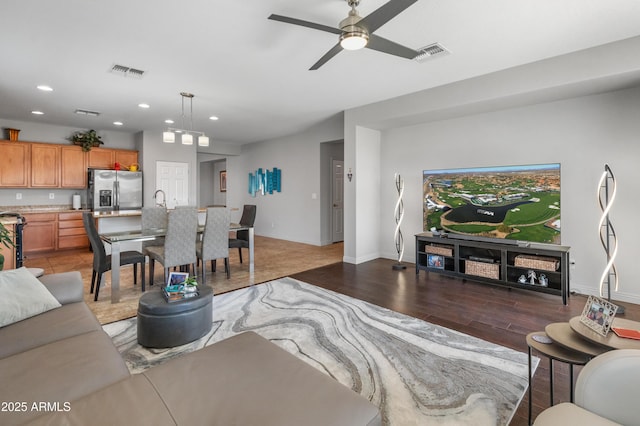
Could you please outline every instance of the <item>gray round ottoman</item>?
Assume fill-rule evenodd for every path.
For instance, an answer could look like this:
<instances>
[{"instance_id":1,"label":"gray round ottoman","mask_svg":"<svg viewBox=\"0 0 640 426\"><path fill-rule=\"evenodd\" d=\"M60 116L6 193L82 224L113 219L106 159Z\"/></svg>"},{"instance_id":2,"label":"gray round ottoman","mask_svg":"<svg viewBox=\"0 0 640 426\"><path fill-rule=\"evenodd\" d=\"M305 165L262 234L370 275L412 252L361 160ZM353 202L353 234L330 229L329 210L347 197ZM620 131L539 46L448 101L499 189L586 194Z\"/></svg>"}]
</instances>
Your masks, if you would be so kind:
<instances>
[{"instance_id":1,"label":"gray round ottoman","mask_svg":"<svg viewBox=\"0 0 640 426\"><path fill-rule=\"evenodd\" d=\"M160 290L143 294L139 301L137 316L137 335L138 341L142 346L154 348L163 348L179 346L196 340L208 333L212 327L212 302L213 292L210 286L199 286L199 295L179 301L167 302Z\"/></svg>"}]
</instances>

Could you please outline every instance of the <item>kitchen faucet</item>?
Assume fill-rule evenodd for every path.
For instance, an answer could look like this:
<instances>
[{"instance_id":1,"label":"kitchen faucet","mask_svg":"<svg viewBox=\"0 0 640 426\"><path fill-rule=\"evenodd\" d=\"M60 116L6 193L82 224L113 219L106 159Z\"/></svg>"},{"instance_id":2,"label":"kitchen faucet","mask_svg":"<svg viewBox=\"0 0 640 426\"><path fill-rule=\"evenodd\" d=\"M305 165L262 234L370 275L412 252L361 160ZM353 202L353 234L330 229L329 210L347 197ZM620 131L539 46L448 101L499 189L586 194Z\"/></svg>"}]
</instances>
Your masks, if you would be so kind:
<instances>
[{"instance_id":1,"label":"kitchen faucet","mask_svg":"<svg viewBox=\"0 0 640 426\"><path fill-rule=\"evenodd\" d=\"M153 198L156 199L157 199L158 192L159 193L161 193L163 197L163 199L162 203L160 203L156 201L156 206L158 206L166 208L166 195L164 191L160 189L158 189L154 194Z\"/></svg>"}]
</instances>

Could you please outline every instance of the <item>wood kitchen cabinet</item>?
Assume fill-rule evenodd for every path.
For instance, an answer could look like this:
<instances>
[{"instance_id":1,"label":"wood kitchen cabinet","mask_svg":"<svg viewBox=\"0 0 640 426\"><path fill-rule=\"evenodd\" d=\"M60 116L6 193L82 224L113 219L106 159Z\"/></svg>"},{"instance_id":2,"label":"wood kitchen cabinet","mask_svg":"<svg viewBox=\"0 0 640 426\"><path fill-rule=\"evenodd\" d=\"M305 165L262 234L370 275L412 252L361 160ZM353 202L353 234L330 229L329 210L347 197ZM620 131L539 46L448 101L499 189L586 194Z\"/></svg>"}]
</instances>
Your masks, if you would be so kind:
<instances>
[{"instance_id":1,"label":"wood kitchen cabinet","mask_svg":"<svg viewBox=\"0 0 640 426\"><path fill-rule=\"evenodd\" d=\"M93 148L87 152L87 159L88 161L87 168L113 169L115 161L115 151L110 149L100 148Z\"/></svg>"},{"instance_id":2,"label":"wood kitchen cabinet","mask_svg":"<svg viewBox=\"0 0 640 426\"><path fill-rule=\"evenodd\" d=\"M87 173L86 156L81 146L61 146L61 158L60 162L61 168L61 188L86 188L87 184Z\"/></svg>"},{"instance_id":3,"label":"wood kitchen cabinet","mask_svg":"<svg viewBox=\"0 0 640 426\"><path fill-rule=\"evenodd\" d=\"M26 220L26 225L23 229L23 253L26 255L39 252L52 251L56 249L57 229L57 213L30 213L23 215Z\"/></svg>"},{"instance_id":4,"label":"wood kitchen cabinet","mask_svg":"<svg viewBox=\"0 0 640 426\"><path fill-rule=\"evenodd\" d=\"M6 141L0 141L0 187L25 188L29 186L30 158L30 151L31 145L22 143Z\"/></svg>"},{"instance_id":5,"label":"wood kitchen cabinet","mask_svg":"<svg viewBox=\"0 0 640 426\"><path fill-rule=\"evenodd\" d=\"M60 187L60 161L61 149L60 145L41 143L31 143L31 156L30 160L31 166L30 187L37 188L55 188Z\"/></svg>"},{"instance_id":6,"label":"wood kitchen cabinet","mask_svg":"<svg viewBox=\"0 0 640 426\"><path fill-rule=\"evenodd\" d=\"M131 164L138 163L138 152L133 150L108 149L106 148L94 148L87 153L88 163L89 168L113 169L116 162L121 164L122 168L124 169L128 168Z\"/></svg>"},{"instance_id":7,"label":"wood kitchen cabinet","mask_svg":"<svg viewBox=\"0 0 640 426\"><path fill-rule=\"evenodd\" d=\"M123 169L127 169L133 164L138 164L138 151L122 150L115 150L115 162L117 162L121 165Z\"/></svg>"},{"instance_id":8,"label":"wood kitchen cabinet","mask_svg":"<svg viewBox=\"0 0 640 426\"><path fill-rule=\"evenodd\" d=\"M89 246L89 241L84 226L82 216L82 212L66 212L64 213L58 213L58 238L57 245L58 249L85 248Z\"/></svg>"}]
</instances>

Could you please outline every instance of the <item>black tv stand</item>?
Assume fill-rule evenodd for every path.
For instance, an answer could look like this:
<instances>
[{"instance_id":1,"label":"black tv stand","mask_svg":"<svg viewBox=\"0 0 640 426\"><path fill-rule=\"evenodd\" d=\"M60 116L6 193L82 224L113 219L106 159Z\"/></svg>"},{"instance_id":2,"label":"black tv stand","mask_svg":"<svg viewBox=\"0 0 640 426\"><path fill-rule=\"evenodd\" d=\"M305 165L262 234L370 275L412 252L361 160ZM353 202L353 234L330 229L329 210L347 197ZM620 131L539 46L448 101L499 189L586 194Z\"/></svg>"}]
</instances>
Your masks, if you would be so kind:
<instances>
[{"instance_id":1,"label":"black tv stand","mask_svg":"<svg viewBox=\"0 0 640 426\"><path fill-rule=\"evenodd\" d=\"M430 233L416 234L416 275L421 270L507 287L560 295L564 304L568 304L569 290L569 247L550 244L531 243L524 244L515 240L475 239L466 235L450 234L443 236L434 236Z\"/></svg>"}]
</instances>

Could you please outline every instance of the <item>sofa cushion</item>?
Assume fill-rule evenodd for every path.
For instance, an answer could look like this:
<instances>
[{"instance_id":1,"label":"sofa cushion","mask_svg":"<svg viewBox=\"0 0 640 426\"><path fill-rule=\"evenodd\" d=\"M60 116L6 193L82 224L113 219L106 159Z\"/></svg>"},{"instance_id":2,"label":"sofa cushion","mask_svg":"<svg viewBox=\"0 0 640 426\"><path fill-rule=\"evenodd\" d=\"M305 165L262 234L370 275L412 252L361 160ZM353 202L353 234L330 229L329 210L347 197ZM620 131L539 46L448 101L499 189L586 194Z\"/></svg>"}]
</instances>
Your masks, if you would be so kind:
<instances>
[{"instance_id":1,"label":"sofa cushion","mask_svg":"<svg viewBox=\"0 0 640 426\"><path fill-rule=\"evenodd\" d=\"M555 426L559 425L568 426L614 426L619 424L606 419L577 406L577 405L565 402L553 406L545 410L536 417L534 424L536 426Z\"/></svg>"},{"instance_id":2,"label":"sofa cushion","mask_svg":"<svg viewBox=\"0 0 640 426\"><path fill-rule=\"evenodd\" d=\"M253 332L245 332L140 373L147 376L168 407L177 424L236 425L278 425L335 426L376 425L381 424L381 418L377 407L360 395L286 351ZM207 407L207 410L194 410L193 407ZM194 390L185 394L185 389Z\"/></svg>"},{"instance_id":3,"label":"sofa cushion","mask_svg":"<svg viewBox=\"0 0 640 426\"><path fill-rule=\"evenodd\" d=\"M61 406L65 403L69 403L89 394L126 378L130 377L127 367L107 334L101 330L82 334L43 345L0 360L0 384L0 401L16 401L25 402L30 408L34 402L57 403ZM2 413L1 424L16 424L41 414L36 411L29 410L25 412Z\"/></svg>"},{"instance_id":4,"label":"sofa cushion","mask_svg":"<svg viewBox=\"0 0 640 426\"><path fill-rule=\"evenodd\" d=\"M35 276L29 272L25 267L17 269L4 271L0 271L0 327L3 327L61 306L59 302Z\"/></svg>"},{"instance_id":5,"label":"sofa cushion","mask_svg":"<svg viewBox=\"0 0 640 426\"><path fill-rule=\"evenodd\" d=\"M57 300L63 305L69 303L80 302L84 301L83 297L84 287L81 274L77 271L72 271L66 272L45 275L39 278L39 279Z\"/></svg>"},{"instance_id":6,"label":"sofa cushion","mask_svg":"<svg viewBox=\"0 0 640 426\"><path fill-rule=\"evenodd\" d=\"M62 339L102 329L101 325L85 302L68 304L5 327L0 328L0 359L46 344Z\"/></svg>"}]
</instances>

